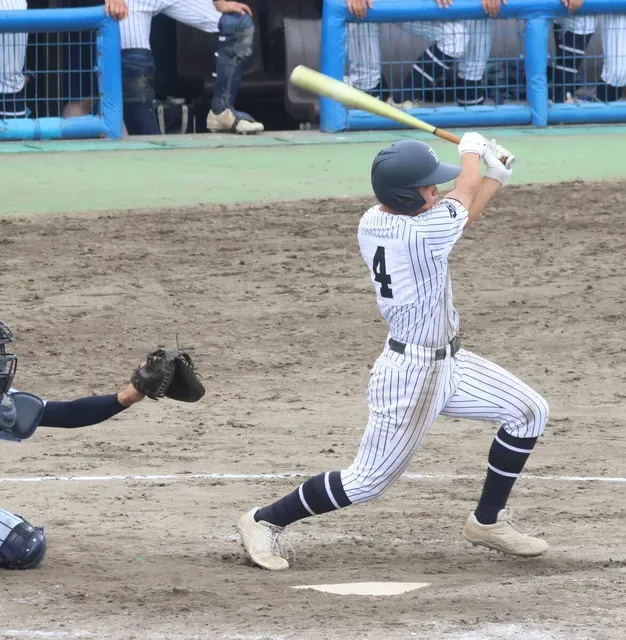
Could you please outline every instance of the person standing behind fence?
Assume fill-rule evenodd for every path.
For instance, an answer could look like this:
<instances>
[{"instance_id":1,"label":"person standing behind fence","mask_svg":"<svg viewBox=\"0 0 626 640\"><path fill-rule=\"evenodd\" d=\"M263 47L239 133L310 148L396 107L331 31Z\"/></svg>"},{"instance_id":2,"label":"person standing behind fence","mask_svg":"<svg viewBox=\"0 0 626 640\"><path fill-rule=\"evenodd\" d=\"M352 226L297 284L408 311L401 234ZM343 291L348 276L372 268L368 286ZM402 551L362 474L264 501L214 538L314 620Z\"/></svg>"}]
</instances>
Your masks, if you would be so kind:
<instances>
[{"instance_id":1,"label":"person standing behind fence","mask_svg":"<svg viewBox=\"0 0 626 640\"><path fill-rule=\"evenodd\" d=\"M121 24L122 62L124 119L129 135L158 135L159 130L153 106L155 97L153 82L155 70L154 58L150 46L150 31L152 17L162 13L175 20L209 33L219 33L216 72L211 109L207 117L207 130L214 132L227 132L243 134L260 132L265 128L248 114L235 110L234 102L246 62L252 55L254 28L250 7L240 2L225 0L128 0L129 16Z\"/></svg>"},{"instance_id":2,"label":"person standing behind fence","mask_svg":"<svg viewBox=\"0 0 626 640\"><path fill-rule=\"evenodd\" d=\"M555 54L552 65L548 67L548 78L551 99L555 102L573 102L576 90L577 76L585 56L588 45L597 27L597 17L590 15L571 15L565 18L555 20L554 31ZM596 97L603 101L615 101L620 99L623 87L626 86L626 16L617 14L608 14L603 16L601 24L601 34L604 51L604 62L600 82L595 85ZM571 13L583 7L584 0L561 0Z\"/></svg>"},{"instance_id":3,"label":"person standing behind fence","mask_svg":"<svg viewBox=\"0 0 626 640\"><path fill-rule=\"evenodd\" d=\"M7 33L0 35L0 120L11 118L22 118L27 116L25 93L26 78L24 71L28 33ZM0 0L0 11L27 10L26 0Z\"/></svg>"},{"instance_id":4,"label":"person standing behind fence","mask_svg":"<svg viewBox=\"0 0 626 640\"><path fill-rule=\"evenodd\" d=\"M68 72L64 74L64 98L69 99L62 112L64 118L87 115L93 111L98 103L99 90L95 71L96 61L96 48L94 40L89 32L77 31L71 31L68 35L68 55L66 68ZM117 20L124 20L127 15L127 8L125 0L60 0L58 8L84 8L104 5L106 14Z\"/></svg>"},{"instance_id":5,"label":"person standing behind fence","mask_svg":"<svg viewBox=\"0 0 626 640\"><path fill-rule=\"evenodd\" d=\"M398 24L412 34L433 42L414 63L410 73L403 79L402 88L394 94L394 100L408 107L410 102L432 98L436 89L444 84L449 72L464 53L467 41L467 33L462 22L417 21ZM385 100L389 97L389 89L381 72L380 35L380 26L376 23L360 22L347 25L349 83L353 86ZM348 11L359 20L365 19L367 12L373 5L373 0L347 0ZM451 4L451 0L435 0L440 8L446 8Z\"/></svg>"},{"instance_id":6,"label":"person standing behind fence","mask_svg":"<svg viewBox=\"0 0 626 640\"><path fill-rule=\"evenodd\" d=\"M596 16L572 15L583 6L584 0L560 0L570 13L567 17L555 20L554 30L555 53L552 64L547 69L550 99L559 103L573 101L577 74L585 55L587 47L596 28ZM602 31L605 59L601 82L596 86L596 96L603 101L619 100L622 87L626 85L626 16L614 14L604 15ZM482 104L486 98L483 77L490 54L494 22L483 20L476 20L465 23L469 36L469 42L464 56L459 66L459 75L468 89L465 99L465 105ZM481 0L487 17L497 18L502 4L506 4L506 0Z\"/></svg>"}]
</instances>

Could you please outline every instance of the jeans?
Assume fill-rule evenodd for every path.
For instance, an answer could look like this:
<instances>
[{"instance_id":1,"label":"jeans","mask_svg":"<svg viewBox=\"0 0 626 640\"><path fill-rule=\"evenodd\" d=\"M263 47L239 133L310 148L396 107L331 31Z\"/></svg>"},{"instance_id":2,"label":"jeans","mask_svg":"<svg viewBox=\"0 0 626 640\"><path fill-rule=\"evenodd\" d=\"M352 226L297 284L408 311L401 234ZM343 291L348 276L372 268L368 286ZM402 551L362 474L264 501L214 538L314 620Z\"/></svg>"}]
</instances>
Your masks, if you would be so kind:
<instances>
[{"instance_id":1,"label":"jeans","mask_svg":"<svg viewBox=\"0 0 626 640\"><path fill-rule=\"evenodd\" d=\"M245 64L252 54L253 45L254 27L252 19L249 15L223 14L219 22L219 34L225 38L219 42L217 50L216 78L213 92L212 111L217 114L227 109L234 109L234 102L241 80Z\"/></svg>"},{"instance_id":2,"label":"jeans","mask_svg":"<svg viewBox=\"0 0 626 640\"><path fill-rule=\"evenodd\" d=\"M127 49L122 51L123 116L127 131L131 135L158 135L159 131L154 108L155 93L153 83L155 68L153 53L147 49Z\"/></svg>"}]
</instances>

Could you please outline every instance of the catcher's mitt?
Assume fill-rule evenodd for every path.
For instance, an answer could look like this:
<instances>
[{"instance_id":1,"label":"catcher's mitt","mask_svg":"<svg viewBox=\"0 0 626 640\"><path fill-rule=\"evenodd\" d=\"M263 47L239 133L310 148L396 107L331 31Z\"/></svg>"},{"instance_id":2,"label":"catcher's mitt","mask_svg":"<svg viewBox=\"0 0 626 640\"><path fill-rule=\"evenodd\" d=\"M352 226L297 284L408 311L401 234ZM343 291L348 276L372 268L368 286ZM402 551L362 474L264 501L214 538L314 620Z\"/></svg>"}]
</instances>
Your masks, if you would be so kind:
<instances>
[{"instance_id":1,"label":"catcher's mitt","mask_svg":"<svg viewBox=\"0 0 626 640\"><path fill-rule=\"evenodd\" d=\"M191 357L186 351L177 348L157 349L148 354L146 362L135 370L131 378L131 384L141 393L155 400L166 397L185 402L195 402L201 399L205 393L205 389L195 371L195 366Z\"/></svg>"}]
</instances>

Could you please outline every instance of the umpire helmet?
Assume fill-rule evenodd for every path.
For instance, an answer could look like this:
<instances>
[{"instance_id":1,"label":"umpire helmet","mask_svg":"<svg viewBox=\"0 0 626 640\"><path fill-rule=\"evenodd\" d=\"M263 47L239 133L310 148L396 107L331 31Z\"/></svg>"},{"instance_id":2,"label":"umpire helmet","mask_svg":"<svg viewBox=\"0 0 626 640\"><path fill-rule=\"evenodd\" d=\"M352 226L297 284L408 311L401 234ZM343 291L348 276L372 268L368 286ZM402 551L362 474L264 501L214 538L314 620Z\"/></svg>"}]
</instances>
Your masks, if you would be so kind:
<instances>
[{"instance_id":1,"label":"umpire helmet","mask_svg":"<svg viewBox=\"0 0 626 640\"><path fill-rule=\"evenodd\" d=\"M424 142L416 140L403 140L395 142L381 150L373 161L371 175L372 186L378 201L396 213L407 215L412 215L424 206L426 202L418 192L417 187L441 184L454 179L461 171L461 167L441 163L432 148Z\"/></svg>"}]
</instances>

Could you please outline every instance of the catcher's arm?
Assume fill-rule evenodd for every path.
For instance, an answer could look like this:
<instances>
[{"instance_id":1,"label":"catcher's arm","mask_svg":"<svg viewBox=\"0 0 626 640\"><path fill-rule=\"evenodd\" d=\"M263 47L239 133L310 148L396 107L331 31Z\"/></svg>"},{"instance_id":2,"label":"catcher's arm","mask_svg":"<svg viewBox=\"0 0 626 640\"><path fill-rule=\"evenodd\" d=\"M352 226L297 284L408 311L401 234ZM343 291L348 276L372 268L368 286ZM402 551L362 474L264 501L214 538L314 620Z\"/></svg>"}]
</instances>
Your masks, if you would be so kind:
<instances>
[{"instance_id":1,"label":"catcher's arm","mask_svg":"<svg viewBox=\"0 0 626 640\"><path fill-rule=\"evenodd\" d=\"M116 394L89 396L70 401L46 401L40 425L44 427L67 428L79 428L98 424L108 420L144 398L132 385L128 385L124 390Z\"/></svg>"}]
</instances>

